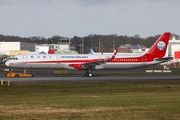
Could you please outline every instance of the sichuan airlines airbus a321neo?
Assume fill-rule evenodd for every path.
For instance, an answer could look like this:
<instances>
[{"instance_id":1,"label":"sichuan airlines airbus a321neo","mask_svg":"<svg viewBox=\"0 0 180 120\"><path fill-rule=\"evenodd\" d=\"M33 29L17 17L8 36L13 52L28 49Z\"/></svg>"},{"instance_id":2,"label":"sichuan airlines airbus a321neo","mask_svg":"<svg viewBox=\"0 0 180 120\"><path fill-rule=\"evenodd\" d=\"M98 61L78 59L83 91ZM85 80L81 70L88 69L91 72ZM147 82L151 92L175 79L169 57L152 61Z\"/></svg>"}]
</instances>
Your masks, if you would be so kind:
<instances>
[{"instance_id":1,"label":"sichuan airlines airbus a321neo","mask_svg":"<svg viewBox=\"0 0 180 120\"><path fill-rule=\"evenodd\" d=\"M111 54L30 54L18 55L12 58L5 63L6 66L14 68L22 68L26 69L30 68L47 69L61 69L82 70L86 70L85 76L89 77L93 76L92 72L90 71L94 70L98 70L107 69L105 70L111 69L115 70L116 68L117 70L128 69L137 68L149 66L161 63L168 61L172 59L172 57L164 57L168 44L170 37L171 32L165 32L165 33L161 35L151 48L150 48L148 52L142 55L136 56L138 55L118 55L116 50L113 55Z\"/></svg>"}]
</instances>

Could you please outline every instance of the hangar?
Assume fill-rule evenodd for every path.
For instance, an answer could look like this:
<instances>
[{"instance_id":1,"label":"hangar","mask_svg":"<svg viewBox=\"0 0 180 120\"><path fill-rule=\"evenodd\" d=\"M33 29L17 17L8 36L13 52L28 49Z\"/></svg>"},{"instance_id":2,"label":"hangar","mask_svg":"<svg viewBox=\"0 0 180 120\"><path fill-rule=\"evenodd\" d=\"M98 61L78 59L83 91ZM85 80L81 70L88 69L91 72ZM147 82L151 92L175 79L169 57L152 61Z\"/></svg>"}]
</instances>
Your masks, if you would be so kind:
<instances>
[{"instance_id":1,"label":"hangar","mask_svg":"<svg viewBox=\"0 0 180 120\"><path fill-rule=\"evenodd\" d=\"M0 52L12 50L27 50L31 52L34 52L35 51L35 47L36 43L21 42L0 42Z\"/></svg>"},{"instance_id":2,"label":"hangar","mask_svg":"<svg viewBox=\"0 0 180 120\"><path fill-rule=\"evenodd\" d=\"M179 61L180 59L180 41L178 38L177 40L175 36L174 35L170 41L169 39L169 44L167 48L166 55L166 56L170 56L174 57L175 62L176 61Z\"/></svg>"}]
</instances>

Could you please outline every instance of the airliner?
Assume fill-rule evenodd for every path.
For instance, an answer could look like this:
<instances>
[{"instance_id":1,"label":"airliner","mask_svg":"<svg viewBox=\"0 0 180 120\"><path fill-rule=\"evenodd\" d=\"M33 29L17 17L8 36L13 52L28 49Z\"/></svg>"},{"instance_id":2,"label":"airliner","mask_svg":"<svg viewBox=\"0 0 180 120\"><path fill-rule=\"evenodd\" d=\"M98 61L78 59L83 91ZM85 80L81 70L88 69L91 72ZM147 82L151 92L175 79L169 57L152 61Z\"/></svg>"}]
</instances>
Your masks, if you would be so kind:
<instances>
[{"instance_id":1,"label":"airliner","mask_svg":"<svg viewBox=\"0 0 180 120\"><path fill-rule=\"evenodd\" d=\"M150 66L166 62L167 61L172 60L172 57L165 57L166 50L168 45L171 33L169 32L164 32L153 45L149 50L148 52L142 55L136 56L138 55L119 55L117 54L117 50L112 54L30 54L18 55L13 57L6 62L5 65L12 68L19 68L28 69L32 68L43 69L59 69L78 70L85 70L85 76L88 77L92 77L93 75L92 70L123 70L128 69L139 68L143 67Z\"/></svg>"}]
</instances>

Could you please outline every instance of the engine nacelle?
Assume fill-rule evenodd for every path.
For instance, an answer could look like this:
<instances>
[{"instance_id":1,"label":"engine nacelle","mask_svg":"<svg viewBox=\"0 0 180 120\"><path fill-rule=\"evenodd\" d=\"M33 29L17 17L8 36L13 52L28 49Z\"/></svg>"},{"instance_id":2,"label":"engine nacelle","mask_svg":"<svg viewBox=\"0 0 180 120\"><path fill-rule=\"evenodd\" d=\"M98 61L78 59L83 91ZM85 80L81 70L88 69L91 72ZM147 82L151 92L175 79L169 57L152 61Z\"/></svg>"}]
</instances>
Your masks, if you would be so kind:
<instances>
[{"instance_id":1,"label":"engine nacelle","mask_svg":"<svg viewBox=\"0 0 180 120\"><path fill-rule=\"evenodd\" d=\"M84 67L80 64L69 64L69 66L74 67L76 69L82 69Z\"/></svg>"}]
</instances>

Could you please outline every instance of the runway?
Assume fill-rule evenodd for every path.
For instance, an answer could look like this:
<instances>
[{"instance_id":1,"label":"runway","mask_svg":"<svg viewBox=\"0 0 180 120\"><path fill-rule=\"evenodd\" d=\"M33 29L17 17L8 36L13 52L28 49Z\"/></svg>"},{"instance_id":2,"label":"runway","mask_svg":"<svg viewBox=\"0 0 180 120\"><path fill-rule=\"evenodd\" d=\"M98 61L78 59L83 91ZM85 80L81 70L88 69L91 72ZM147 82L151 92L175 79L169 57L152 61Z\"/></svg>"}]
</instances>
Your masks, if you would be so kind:
<instances>
[{"instance_id":1,"label":"runway","mask_svg":"<svg viewBox=\"0 0 180 120\"><path fill-rule=\"evenodd\" d=\"M119 80L117 81L122 80L122 81L125 80L180 80L180 75L139 75L135 76L137 75L132 75L131 77L131 75L115 76L100 76L86 77L77 75L74 75L70 76L60 76L56 77L58 76L50 77L36 77L20 78L16 77L14 78L0 77L0 80L7 80L11 82L35 82L52 81L101 81L106 80L104 81L109 80Z\"/></svg>"},{"instance_id":2,"label":"runway","mask_svg":"<svg viewBox=\"0 0 180 120\"><path fill-rule=\"evenodd\" d=\"M140 80L180 80L180 74L172 74L175 73L180 73L180 69L172 69L173 73L171 74L166 73L162 74L146 74L146 72L145 72L147 68L138 69L126 70L124 74L123 72L125 71L106 71L108 70L100 71L93 71L94 75L93 77L85 77L84 74L86 72L82 71L69 71L69 74L65 75L62 75L54 74L54 70L29 70L27 71L31 73L36 76L34 77L12 77L14 78L7 77L4 75L8 72L3 71L4 68L1 68L3 72L0 72L0 80L7 80L11 82L34 82L53 81L94 81L113 80L118 80L116 81L122 80L120 81L127 80L135 81ZM19 72L23 72L23 69L14 69L14 71Z\"/></svg>"}]
</instances>

